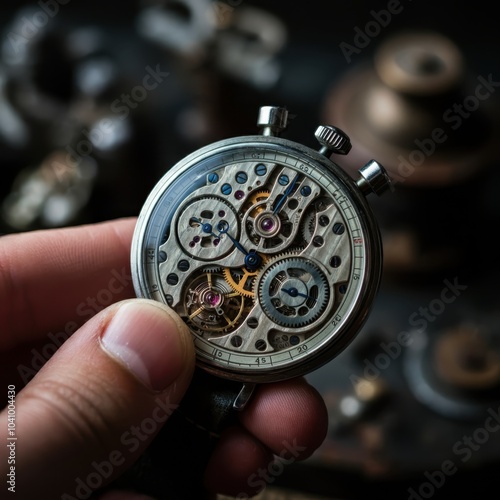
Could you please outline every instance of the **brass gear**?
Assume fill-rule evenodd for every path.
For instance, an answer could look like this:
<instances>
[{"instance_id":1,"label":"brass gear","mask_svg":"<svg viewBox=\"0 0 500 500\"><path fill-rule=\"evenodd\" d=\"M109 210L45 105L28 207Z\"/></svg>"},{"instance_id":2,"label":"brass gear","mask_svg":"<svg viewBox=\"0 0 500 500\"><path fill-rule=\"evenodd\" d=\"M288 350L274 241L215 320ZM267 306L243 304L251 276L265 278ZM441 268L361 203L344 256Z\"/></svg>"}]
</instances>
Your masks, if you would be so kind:
<instances>
[{"instance_id":1,"label":"brass gear","mask_svg":"<svg viewBox=\"0 0 500 500\"><path fill-rule=\"evenodd\" d=\"M227 283L237 292L244 297L253 298L255 297L254 282L260 271L267 262L269 260L267 256L259 254L262 259L262 264L258 270L251 272L244 267L240 268L224 268L222 272Z\"/></svg>"},{"instance_id":2,"label":"brass gear","mask_svg":"<svg viewBox=\"0 0 500 500\"><path fill-rule=\"evenodd\" d=\"M259 205L259 203L265 202L269 197L271 193L270 191L263 189L254 192L249 196L247 200L243 209L243 213L247 213L249 211L255 217L264 210L265 210L266 204ZM253 228L246 228L249 230L249 234L250 238L254 243L259 243L255 239L255 235L253 235Z\"/></svg>"},{"instance_id":3,"label":"brass gear","mask_svg":"<svg viewBox=\"0 0 500 500\"><path fill-rule=\"evenodd\" d=\"M254 192L248 199L248 203L252 206L265 200L269 198L271 192L267 190L261 190ZM260 212L263 209L259 209Z\"/></svg>"},{"instance_id":4,"label":"brass gear","mask_svg":"<svg viewBox=\"0 0 500 500\"><path fill-rule=\"evenodd\" d=\"M263 204L259 205L258 204L263 202L267 200L270 196L270 192L266 190L262 190L254 193L248 198L248 202L249 208L254 218L260 213L265 210L267 204Z\"/></svg>"},{"instance_id":5,"label":"brass gear","mask_svg":"<svg viewBox=\"0 0 500 500\"><path fill-rule=\"evenodd\" d=\"M256 295L253 290L253 282L254 278L258 275L259 271L250 272L245 268L238 268L234 269L228 268L223 268L223 274L226 281L234 290L244 297L252 298Z\"/></svg>"}]
</instances>

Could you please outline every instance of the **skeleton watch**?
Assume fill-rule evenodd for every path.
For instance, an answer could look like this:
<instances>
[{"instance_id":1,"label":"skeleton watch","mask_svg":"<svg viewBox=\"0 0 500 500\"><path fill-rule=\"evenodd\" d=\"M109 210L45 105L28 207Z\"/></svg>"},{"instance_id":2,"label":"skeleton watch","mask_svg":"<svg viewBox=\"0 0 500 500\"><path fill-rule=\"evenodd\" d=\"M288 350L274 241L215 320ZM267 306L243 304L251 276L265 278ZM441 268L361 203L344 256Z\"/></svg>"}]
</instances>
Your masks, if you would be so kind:
<instances>
[{"instance_id":1,"label":"skeleton watch","mask_svg":"<svg viewBox=\"0 0 500 500\"><path fill-rule=\"evenodd\" d=\"M259 109L257 124L262 134L222 140L194 152L169 169L150 194L139 216L133 239L131 256L132 274L136 295L166 303L185 321L191 331L197 357L196 378L177 412L200 433L205 431L209 442L231 421L232 414L245 406L256 384L283 380L309 373L334 358L352 341L366 320L378 290L382 271L382 249L380 233L372 210L365 198L369 193L381 194L392 185L384 168L373 159L361 167L357 181L329 158L334 153L344 155L351 149L350 139L343 131L332 126L319 126L314 134L320 146L318 150L280 136L289 123L286 108L266 106ZM172 483L165 484L150 474L146 482L159 484L141 490L158 495L161 489L170 488L165 497L172 498ZM144 476L161 454L161 435L155 440L156 457L138 466L137 476ZM192 443L195 448L201 445L199 440Z\"/></svg>"}]
</instances>

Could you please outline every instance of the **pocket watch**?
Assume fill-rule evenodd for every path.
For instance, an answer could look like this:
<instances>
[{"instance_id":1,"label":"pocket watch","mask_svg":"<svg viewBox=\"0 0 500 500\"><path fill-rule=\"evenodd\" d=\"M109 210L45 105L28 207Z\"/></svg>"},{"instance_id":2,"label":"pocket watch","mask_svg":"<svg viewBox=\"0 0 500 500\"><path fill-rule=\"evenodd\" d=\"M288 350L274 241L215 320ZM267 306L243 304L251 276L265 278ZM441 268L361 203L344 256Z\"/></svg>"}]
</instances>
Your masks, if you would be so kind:
<instances>
[{"instance_id":1,"label":"pocket watch","mask_svg":"<svg viewBox=\"0 0 500 500\"><path fill-rule=\"evenodd\" d=\"M333 359L352 341L365 322L378 291L382 270L382 247L380 233L373 212L365 197L371 193L380 194L392 187L386 169L374 160L361 167L356 180L329 158L333 154L346 155L352 147L348 136L337 127L321 125L315 132L318 150L280 136L288 127L288 110L282 107L264 106L259 109L257 124L261 134L222 140L197 150L169 169L150 193L139 215L132 243L131 262L133 281L137 296L156 300L168 305L185 321L191 331L197 358L196 376L179 409L197 429L204 429L211 436L216 435L230 419L231 413L244 407L256 384L278 381L307 374ZM160 435L155 446L161 456ZM152 473L148 482L157 481Z\"/></svg>"}]
</instances>

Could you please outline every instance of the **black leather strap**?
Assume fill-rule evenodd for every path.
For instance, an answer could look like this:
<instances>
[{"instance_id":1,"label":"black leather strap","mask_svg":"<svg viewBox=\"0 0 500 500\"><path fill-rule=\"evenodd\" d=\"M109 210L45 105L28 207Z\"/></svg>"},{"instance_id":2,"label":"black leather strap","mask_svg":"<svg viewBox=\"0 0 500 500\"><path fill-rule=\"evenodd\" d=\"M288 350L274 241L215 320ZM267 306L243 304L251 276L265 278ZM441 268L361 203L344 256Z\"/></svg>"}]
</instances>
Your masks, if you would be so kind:
<instances>
[{"instance_id":1,"label":"black leather strap","mask_svg":"<svg viewBox=\"0 0 500 500\"><path fill-rule=\"evenodd\" d=\"M159 500L189 500L210 498L203 485L204 472L208 461L221 432L237 421L237 413L233 408L233 404L242 388L242 383L219 378L209 374L200 368L196 368L190 387L178 408L176 409L155 439L133 467L107 489L124 488L147 494Z\"/></svg>"}]
</instances>

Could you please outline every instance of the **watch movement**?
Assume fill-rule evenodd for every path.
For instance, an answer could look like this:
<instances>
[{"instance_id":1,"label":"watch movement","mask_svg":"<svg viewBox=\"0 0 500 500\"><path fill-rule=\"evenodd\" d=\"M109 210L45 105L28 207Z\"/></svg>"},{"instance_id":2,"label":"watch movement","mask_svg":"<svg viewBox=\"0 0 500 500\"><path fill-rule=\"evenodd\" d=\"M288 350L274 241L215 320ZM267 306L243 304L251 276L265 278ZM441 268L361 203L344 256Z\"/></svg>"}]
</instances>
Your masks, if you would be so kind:
<instances>
[{"instance_id":1,"label":"watch movement","mask_svg":"<svg viewBox=\"0 0 500 500\"><path fill-rule=\"evenodd\" d=\"M392 185L384 168L373 159L362 167L356 180L329 158L333 154L347 154L351 148L348 136L341 130L332 126L319 126L314 134L320 146L318 150L280 136L288 126L288 111L283 107L265 106L259 109L257 124L262 134L221 140L196 151L169 169L150 194L139 216L132 244L132 273L136 295L168 304L187 324L192 334L199 367L220 377L246 382L264 382L282 380L310 372L339 354L358 333L366 318L378 290L382 268L381 238L373 213L365 198L370 193L381 194Z\"/></svg>"}]
</instances>

